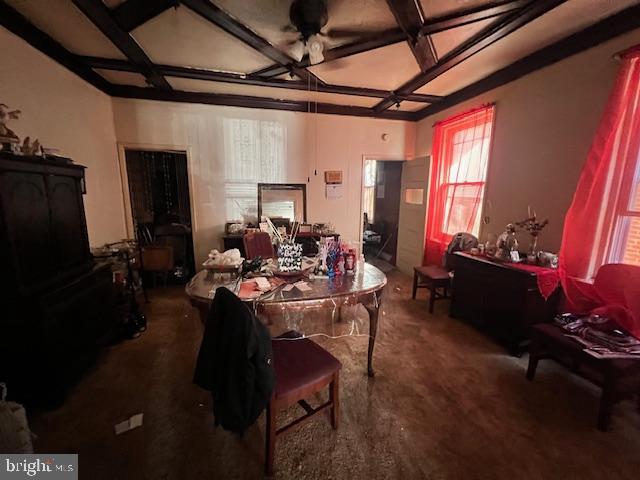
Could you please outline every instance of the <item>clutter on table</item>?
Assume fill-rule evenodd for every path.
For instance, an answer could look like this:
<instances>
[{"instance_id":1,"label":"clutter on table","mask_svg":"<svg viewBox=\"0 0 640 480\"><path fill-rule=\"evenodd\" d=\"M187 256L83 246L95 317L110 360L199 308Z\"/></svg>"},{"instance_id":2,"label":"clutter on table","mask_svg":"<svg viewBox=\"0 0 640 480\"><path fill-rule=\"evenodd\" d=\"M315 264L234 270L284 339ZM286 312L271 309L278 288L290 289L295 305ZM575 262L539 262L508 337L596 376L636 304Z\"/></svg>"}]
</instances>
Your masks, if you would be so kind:
<instances>
[{"instance_id":1,"label":"clutter on table","mask_svg":"<svg viewBox=\"0 0 640 480\"><path fill-rule=\"evenodd\" d=\"M583 345L586 352L597 358L640 358L640 340L634 337L621 329L609 318L597 315L582 316L571 314L556 315L555 322L564 330L566 335Z\"/></svg>"}]
</instances>

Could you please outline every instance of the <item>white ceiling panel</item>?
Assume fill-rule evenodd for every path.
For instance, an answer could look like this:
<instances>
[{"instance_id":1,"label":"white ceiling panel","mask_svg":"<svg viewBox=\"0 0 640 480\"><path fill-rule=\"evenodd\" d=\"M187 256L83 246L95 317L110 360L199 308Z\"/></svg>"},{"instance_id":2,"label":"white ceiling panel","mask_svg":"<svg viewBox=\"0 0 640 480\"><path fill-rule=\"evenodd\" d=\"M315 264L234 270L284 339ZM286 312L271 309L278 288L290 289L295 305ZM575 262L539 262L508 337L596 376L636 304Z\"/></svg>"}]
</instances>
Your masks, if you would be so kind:
<instances>
[{"instance_id":1,"label":"white ceiling panel","mask_svg":"<svg viewBox=\"0 0 640 480\"><path fill-rule=\"evenodd\" d=\"M638 0L618 0L614 2L607 0L572 0L563 4L493 44L445 73L421 88L416 92L440 95L449 94L487 76L492 73L540 49L590 25L601 19L611 15L617 11L636 3Z\"/></svg>"},{"instance_id":2,"label":"white ceiling panel","mask_svg":"<svg viewBox=\"0 0 640 480\"><path fill-rule=\"evenodd\" d=\"M310 70L317 74L322 80L328 83L374 88L386 90L393 90L420 72L417 62L406 42L396 44L314 66Z\"/></svg>"},{"instance_id":3,"label":"white ceiling panel","mask_svg":"<svg viewBox=\"0 0 640 480\"><path fill-rule=\"evenodd\" d=\"M115 84L139 86L142 87L148 87L145 77L139 73L109 70L103 69L94 69L97 73L103 77L108 81Z\"/></svg>"},{"instance_id":4,"label":"white ceiling panel","mask_svg":"<svg viewBox=\"0 0 640 480\"><path fill-rule=\"evenodd\" d=\"M283 27L289 25L289 8L292 0L261 0L257 2L253 0L215 0L214 3L273 44L286 50L290 41L295 41L300 35L296 32L283 31ZM368 32L376 32L396 27L395 20L385 0L328 0L328 21L323 33L333 28L362 30ZM332 48L341 44L355 40L355 37L347 38L337 38L325 37L325 48Z\"/></svg>"},{"instance_id":5,"label":"white ceiling panel","mask_svg":"<svg viewBox=\"0 0 640 480\"><path fill-rule=\"evenodd\" d=\"M375 98L318 92L311 92L300 90L257 86L226 83L187 79L171 77L167 77L168 81L174 89L185 91L241 95L264 97L275 99L303 101L316 101L320 103L330 103L344 105L371 107L377 103L380 99Z\"/></svg>"},{"instance_id":6,"label":"white ceiling panel","mask_svg":"<svg viewBox=\"0 0 640 480\"><path fill-rule=\"evenodd\" d=\"M403 101L405 102L401 102L399 110L404 111L416 111L420 110L429 106L429 104L427 103L407 101ZM393 110L397 108L393 106L388 110Z\"/></svg>"},{"instance_id":7,"label":"white ceiling panel","mask_svg":"<svg viewBox=\"0 0 640 480\"><path fill-rule=\"evenodd\" d=\"M463 42L473 36L495 20L496 19L488 19L438 33L430 36L439 58L441 58L452 50L457 47Z\"/></svg>"},{"instance_id":8,"label":"white ceiling panel","mask_svg":"<svg viewBox=\"0 0 640 480\"><path fill-rule=\"evenodd\" d=\"M67 49L75 54L113 58L124 59L124 55L93 25L81 11L76 8L70 0L5 0L8 4L25 16L34 26L48 34Z\"/></svg>"},{"instance_id":9,"label":"white ceiling panel","mask_svg":"<svg viewBox=\"0 0 640 480\"><path fill-rule=\"evenodd\" d=\"M134 30L132 34L154 63L203 68L231 72L246 73L263 68L274 63L264 56L201 17L186 7L182 6L176 9L169 9Z\"/></svg>"}]
</instances>

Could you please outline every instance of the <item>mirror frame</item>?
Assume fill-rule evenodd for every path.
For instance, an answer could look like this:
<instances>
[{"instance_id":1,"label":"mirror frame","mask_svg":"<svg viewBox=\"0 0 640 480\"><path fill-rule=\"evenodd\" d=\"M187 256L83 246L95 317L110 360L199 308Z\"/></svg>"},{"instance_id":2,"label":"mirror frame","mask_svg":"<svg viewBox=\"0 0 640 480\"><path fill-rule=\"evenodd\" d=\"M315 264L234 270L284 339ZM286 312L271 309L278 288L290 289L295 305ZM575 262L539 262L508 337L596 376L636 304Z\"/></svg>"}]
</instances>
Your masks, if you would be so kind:
<instances>
[{"instance_id":1,"label":"mirror frame","mask_svg":"<svg viewBox=\"0 0 640 480\"><path fill-rule=\"evenodd\" d=\"M303 223L307 223L307 205L306 188L306 184L285 184L263 183L258 183L258 223L262 221L262 195L263 191L278 190L301 190L303 198Z\"/></svg>"}]
</instances>

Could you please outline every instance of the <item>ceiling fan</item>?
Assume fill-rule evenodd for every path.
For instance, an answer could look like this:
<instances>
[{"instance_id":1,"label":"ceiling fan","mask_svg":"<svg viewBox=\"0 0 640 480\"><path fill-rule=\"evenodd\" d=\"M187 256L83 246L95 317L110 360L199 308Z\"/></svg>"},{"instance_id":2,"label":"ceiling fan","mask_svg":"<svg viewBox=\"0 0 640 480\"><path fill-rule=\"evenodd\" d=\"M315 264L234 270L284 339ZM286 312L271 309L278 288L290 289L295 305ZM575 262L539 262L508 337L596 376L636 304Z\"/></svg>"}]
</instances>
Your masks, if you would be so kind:
<instances>
[{"instance_id":1,"label":"ceiling fan","mask_svg":"<svg viewBox=\"0 0 640 480\"><path fill-rule=\"evenodd\" d=\"M291 56L298 61L301 61L305 54L308 53L310 65L314 65L324 61L325 38L361 37L369 35L373 36L380 32L344 29L331 29L326 32L322 32L328 21L328 15L327 0L292 0L289 12L290 24L284 27L282 31L295 32L298 38L289 42Z\"/></svg>"}]
</instances>

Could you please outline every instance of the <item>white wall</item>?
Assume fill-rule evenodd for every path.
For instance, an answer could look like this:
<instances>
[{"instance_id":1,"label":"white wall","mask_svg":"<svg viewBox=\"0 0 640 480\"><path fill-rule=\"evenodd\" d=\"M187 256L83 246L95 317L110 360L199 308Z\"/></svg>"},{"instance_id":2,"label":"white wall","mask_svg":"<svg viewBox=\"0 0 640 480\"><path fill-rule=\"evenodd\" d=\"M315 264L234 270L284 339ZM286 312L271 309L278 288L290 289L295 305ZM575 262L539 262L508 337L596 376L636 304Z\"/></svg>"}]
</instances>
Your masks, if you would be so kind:
<instances>
[{"instance_id":1,"label":"white wall","mask_svg":"<svg viewBox=\"0 0 640 480\"><path fill-rule=\"evenodd\" d=\"M10 128L22 139L29 135L33 141L37 137L45 147L59 148L61 154L72 158L75 162L86 166L87 194L84 199L90 243L96 245L119 240L125 236L121 184L119 175L111 99L104 94L0 26L0 44L2 48L0 74L0 102L22 111L20 119L11 123Z\"/></svg>"},{"instance_id":2,"label":"white wall","mask_svg":"<svg viewBox=\"0 0 640 480\"><path fill-rule=\"evenodd\" d=\"M231 119L244 119L257 122L276 122L284 131L281 163L284 167L283 183L306 183L309 175L311 180L307 185L308 218L309 222L332 222L345 240L358 240L361 226L360 211L363 155L368 155L381 158L399 158L412 157L415 144L415 123L331 115L312 115L304 113L125 99L113 99L113 105L117 139L120 144L186 148L189 156L189 170L195 230L194 241L197 264L211 248L219 248L226 218L224 189L225 179L225 166L232 158L225 134L225 121ZM324 189L324 170L343 170L344 196L338 200L326 200ZM386 143L381 138L384 132L390 135ZM317 131L317 151L314 139ZM317 169L317 177L312 173Z\"/></svg>"},{"instance_id":3,"label":"white wall","mask_svg":"<svg viewBox=\"0 0 640 480\"><path fill-rule=\"evenodd\" d=\"M549 217L550 223L542 234L540 246L553 251L559 250L564 218L574 193L578 178L618 70L619 64L611 58L613 54L640 42L640 30L636 30L545 68L418 122L416 140L416 155L430 154L432 146L432 126L435 122L487 102L496 102L496 115L493 148L489 165L486 198L491 201L492 208L484 211L491 216L491 222L481 231L481 240L485 241L487 233L500 233L507 223L526 217L528 204L534 207L540 218ZM528 246L527 234L519 237Z\"/></svg>"}]
</instances>

